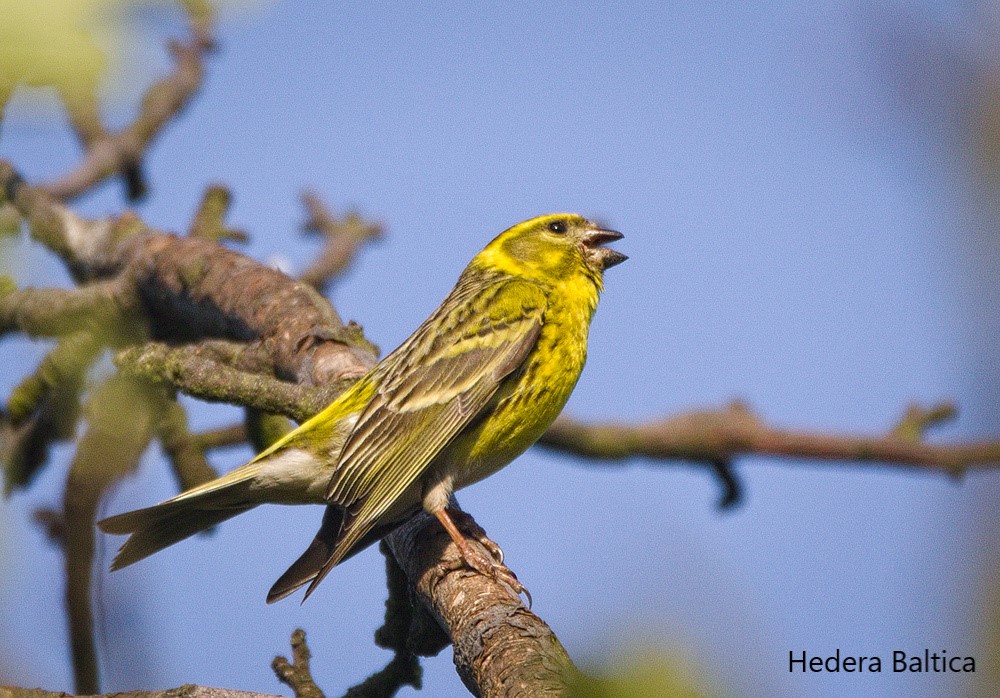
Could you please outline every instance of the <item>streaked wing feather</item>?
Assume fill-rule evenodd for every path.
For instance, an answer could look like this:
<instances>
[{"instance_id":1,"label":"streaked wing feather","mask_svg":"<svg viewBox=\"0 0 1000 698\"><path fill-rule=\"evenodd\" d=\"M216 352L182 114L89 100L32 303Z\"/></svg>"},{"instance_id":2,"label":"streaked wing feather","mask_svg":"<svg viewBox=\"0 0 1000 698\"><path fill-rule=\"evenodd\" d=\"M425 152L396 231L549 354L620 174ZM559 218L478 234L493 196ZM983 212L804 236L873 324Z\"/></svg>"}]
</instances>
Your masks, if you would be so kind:
<instances>
[{"instance_id":1,"label":"streaked wing feather","mask_svg":"<svg viewBox=\"0 0 1000 698\"><path fill-rule=\"evenodd\" d=\"M488 404L503 379L517 369L534 346L541 328L546 302L544 291L530 282L512 279L483 288L479 294L470 294L457 309L445 302L399 350L392 366L346 442L328 493L329 501L346 507L363 500L354 523L344 534L327 569L331 568L377 521L423 472L443 449ZM441 309L449 309L449 317L440 317ZM313 581L316 585L326 569ZM470 322L473 315L479 322Z\"/></svg>"}]
</instances>

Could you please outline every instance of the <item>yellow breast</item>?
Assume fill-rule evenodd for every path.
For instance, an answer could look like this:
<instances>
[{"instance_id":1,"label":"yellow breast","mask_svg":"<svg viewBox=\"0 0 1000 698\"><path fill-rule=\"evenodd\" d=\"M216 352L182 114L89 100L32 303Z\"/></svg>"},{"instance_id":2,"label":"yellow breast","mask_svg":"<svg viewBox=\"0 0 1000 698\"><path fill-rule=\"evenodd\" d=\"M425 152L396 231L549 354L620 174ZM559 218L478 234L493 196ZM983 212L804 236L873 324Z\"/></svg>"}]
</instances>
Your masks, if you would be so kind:
<instances>
[{"instance_id":1,"label":"yellow breast","mask_svg":"<svg viewBox=\"0 0 1000 698\"><path fill-rule=\"evenodd\" d=\"M596 306L598 291L589 279L580 279L573 289L557 289L551 294L552 303L547 311L536 345L519 369L505 379L489 407L483 413L491 415L481 422L470 426L442 453L440 462L452 471L457 489L481 480L508 464L537 440L561 412L576 384L586 360L589 324Z\"/></svg>"}]
</instances>

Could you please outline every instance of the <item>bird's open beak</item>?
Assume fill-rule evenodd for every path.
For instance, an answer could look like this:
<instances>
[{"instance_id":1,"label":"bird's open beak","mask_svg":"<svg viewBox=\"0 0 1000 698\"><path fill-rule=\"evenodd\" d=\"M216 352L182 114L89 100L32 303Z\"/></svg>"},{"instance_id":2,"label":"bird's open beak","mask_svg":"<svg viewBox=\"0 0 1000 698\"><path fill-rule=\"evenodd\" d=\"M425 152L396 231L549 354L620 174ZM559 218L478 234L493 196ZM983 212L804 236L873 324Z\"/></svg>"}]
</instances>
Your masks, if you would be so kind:
<instances>
[{"instance_id":1,"label":"bird's open beak","mask_svg":"<svg viewBox=\"0 0 1000 698\"><path fill-rule=\"evenodd\" d=\"M602 229L592 229L583 234L582 241L588 251L588 255L604 270L616 265L628 259L627 256L615 250L601 246L619 240L625 237L620 232Z\"/></svg>"}]
</instances>

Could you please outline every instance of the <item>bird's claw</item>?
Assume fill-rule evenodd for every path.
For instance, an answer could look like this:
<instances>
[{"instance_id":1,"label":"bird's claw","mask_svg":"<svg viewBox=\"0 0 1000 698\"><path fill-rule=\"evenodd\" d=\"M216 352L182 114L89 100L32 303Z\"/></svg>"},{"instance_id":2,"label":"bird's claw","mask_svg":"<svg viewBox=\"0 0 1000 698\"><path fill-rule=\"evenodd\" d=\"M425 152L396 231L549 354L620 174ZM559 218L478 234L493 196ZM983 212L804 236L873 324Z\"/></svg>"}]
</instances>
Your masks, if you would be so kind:
<instances>
[{"instance_id":1,"label":"bird's claw","mask_svg":"<svg viewBox=\"0 0 1000 698\"><path fill-rule=\"evenodd\" d=\"M461 522L460 525L465 534L471 536L486 548L490 555L494 558L502 565L504 561L504 553L501 547L495 542L487 536L485 531L474 519L471 515L459 509L454 509L449 511L452 518Z\"/></svg>"},{"instance_id":2,"label":"bird's claw","mask_svg":"<svg viewBox=\"0 0 1000 698\"><path fill-rule=\"evenodd\" d=\"M487 537L484 530L466 513L456 509L448 512L439 512L435 514L449 534L459 551L461 558L448 565L447 569L451 571L458 570L465 566L506 586L518 597L523 593L527 599L529 610L532 603L531 595L510 569L503 564L503 552L497 544ZM461 521L463 529L485 548L489 555L485 555L479 548L471 544L465 533L459 530L452 519L457 519Z\"/></svg>"},{"instance_id":3,"label":"bird's claw","mask_svg":"<svg viewBox=\"0 0 1000 698\"><path fill-rule=\"evenodd\" d=\"M487 557L474 547L468 546L461 553L461 557L451 562L448 566L449 571L454 571L469 568L502 584L507 587L518 597L522 594L527 598L529 610L532 604L532 596L518 579L515 573L502 563L502 552L495 553L494 550L499 551L499 546L487 539L492 545L484 545L490 553L492 557Z\"/></svg>"}]
</instances>

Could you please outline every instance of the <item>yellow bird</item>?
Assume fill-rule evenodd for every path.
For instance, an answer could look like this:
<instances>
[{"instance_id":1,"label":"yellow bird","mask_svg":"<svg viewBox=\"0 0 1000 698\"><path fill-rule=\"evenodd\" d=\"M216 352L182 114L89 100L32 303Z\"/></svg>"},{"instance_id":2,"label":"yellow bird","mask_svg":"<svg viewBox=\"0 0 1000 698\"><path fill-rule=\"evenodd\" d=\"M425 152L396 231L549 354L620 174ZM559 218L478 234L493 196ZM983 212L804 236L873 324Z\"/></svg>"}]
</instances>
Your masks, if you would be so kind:
<instances>
[{"instance_id":1,"label":"yellow bird","mask_svg":"<svg viewBox=\"0 0 1000 698\"><path fill-rule=\"evenodd\" d=\"M476 551L459 531L447 509L451 493L495 473L532 445L561 412L585 364L589 326L603 288L603 271L628 257L603 245L623 237L574 214L553 214L530 219L503 232L470 261L454 288L432 315L405 341L326 408L241 467L157 505L107 518L97 525L107 533L131 535L117 555L111 569L119 569L262 503L327 504L322 526L308 549L273 586L266 598L270 604L308 583L306 598L335 565L379 539L423 507L440 521L471 568L495 576L502 573L499 565Z\"/></svg>"}]
</instances>

